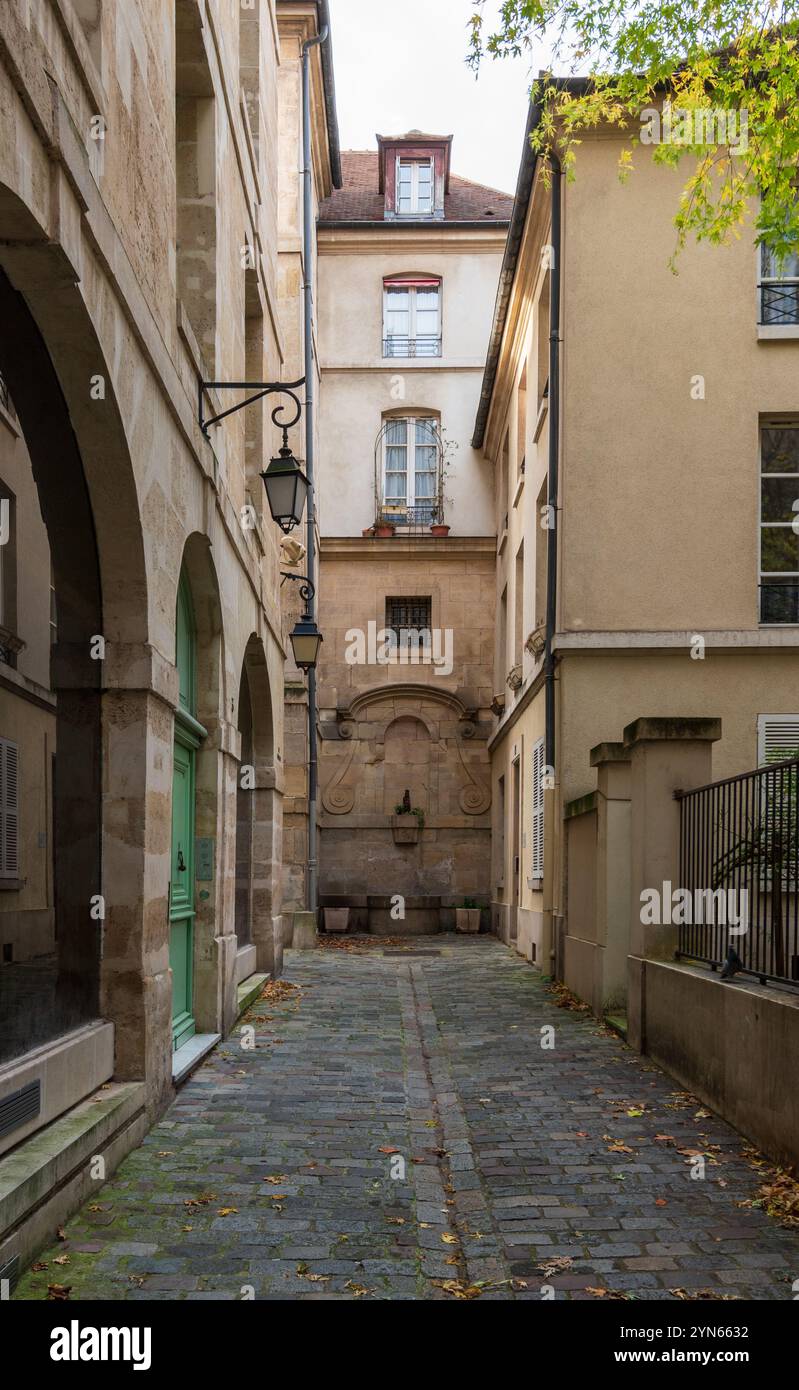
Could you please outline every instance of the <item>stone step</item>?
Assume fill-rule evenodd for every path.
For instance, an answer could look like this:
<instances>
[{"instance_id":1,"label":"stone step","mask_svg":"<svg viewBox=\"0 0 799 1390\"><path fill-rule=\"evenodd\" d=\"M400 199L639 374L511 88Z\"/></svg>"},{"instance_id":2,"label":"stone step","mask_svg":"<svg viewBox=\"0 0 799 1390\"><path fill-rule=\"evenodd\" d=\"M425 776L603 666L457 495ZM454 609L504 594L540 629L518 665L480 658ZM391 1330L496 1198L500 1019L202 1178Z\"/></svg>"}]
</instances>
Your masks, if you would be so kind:
<instances>
[{"instance_id":1,"label":"stone step","mask_svg":"<svg viewBox=\"0 0 799 1390\"><path fill-rule=\"evenodd\" d=\"M237 1017L240 1018L258 999L264 986L271 978L270 973L253 973L237 986Z\"/></svg>"}]
</instances>

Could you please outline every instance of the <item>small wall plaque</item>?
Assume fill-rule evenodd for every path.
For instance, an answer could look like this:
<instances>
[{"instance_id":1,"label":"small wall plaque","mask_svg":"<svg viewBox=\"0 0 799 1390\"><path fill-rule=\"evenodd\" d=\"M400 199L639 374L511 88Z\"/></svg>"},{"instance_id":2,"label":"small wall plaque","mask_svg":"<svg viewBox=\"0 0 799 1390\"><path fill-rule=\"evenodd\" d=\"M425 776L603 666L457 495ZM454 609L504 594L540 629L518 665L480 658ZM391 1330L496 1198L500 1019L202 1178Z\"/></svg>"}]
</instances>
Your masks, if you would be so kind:
<instances>
[{"instance_id":1,"label":"small wall plaque","mask_svg":"<svg viewBox=\"0 0 799 1390\"><path fill-rule=\"evenodd\" d=\"M214 872L214 839L210 837L198 837L195 841L196 880L201 881L213 881Z\"/></svg>"}]
</instances>

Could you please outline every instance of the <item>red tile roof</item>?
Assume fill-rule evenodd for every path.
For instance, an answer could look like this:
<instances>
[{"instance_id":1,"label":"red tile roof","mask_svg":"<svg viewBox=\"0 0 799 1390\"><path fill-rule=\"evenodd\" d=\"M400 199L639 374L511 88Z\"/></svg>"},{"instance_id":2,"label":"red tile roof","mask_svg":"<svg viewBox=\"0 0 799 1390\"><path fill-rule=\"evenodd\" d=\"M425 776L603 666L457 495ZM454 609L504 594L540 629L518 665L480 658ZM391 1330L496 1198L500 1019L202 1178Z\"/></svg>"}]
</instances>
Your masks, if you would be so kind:
<instances>
[{"instance_id":1,"label":"red tile roof","mask_svg":"<svg viewBox=\"0 0 799 1390\"><path fill-rule=\"evenodd\" d=\"M320 204L319 223L384 221L384 197L378 190L379 156L376 151L341 151L343 186ZM513 196L451 174L449 190L444 199L444 222L509 223L513 204ZM385 225L397 226L393 220Z\"/></svg>"}]
</instances>

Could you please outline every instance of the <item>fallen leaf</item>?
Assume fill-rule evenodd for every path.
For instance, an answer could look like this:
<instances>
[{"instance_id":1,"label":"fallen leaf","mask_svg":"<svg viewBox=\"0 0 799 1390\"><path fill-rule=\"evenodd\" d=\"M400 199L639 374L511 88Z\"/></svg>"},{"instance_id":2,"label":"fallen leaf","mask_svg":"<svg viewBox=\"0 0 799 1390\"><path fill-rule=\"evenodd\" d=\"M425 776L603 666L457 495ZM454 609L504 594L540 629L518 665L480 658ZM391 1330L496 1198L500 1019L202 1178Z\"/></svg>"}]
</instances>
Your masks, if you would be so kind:
<instances>
[{"instance_id":1,"label":"fallen leaf","mask_svg":"<svg viewBox=\"0 0 799 1390\"><path fill-rule=\"evenodd\" d=\"M398 1148L390 1146L380 1146L378 1150L380 1152L388 1155L393 1154L400 1152Z\"/></svg>"},{"instance_id":2,"label":"fallen leaf","mask_svg":"<svg viewBox=\"0 0 799 1390\"><path fill-rule=\"evenodd\" d=\"M406 1224L405 1218L394 1216L387 1216L386 1219L389 1224L402 1225Z\"/></svg>"},{"instance_id":3,"label":"fallen leaf","mask_svg":"<svg viewBox=\"0 0 799 1390\"><path fill-rule=\"evenodd\" d=\"M59 1241L66 1241L67 1239L66 1233L62 1227L59 1227L56 1232L56 1236Z\"/></svg>"},{"instance_id":4,"label":"fallen leaf","mask_svg":"<svg viewBox=\"0 0 799 1390\"><path fill-rule=\"evenodd\" d=\"M666 1199L661 1198L657 1198L655 1201L655 1205L659 1207L663 1207L668 1204Z\"/></svg>"},{"instance_id":5,"label":"fallen leaf","mask_svg":"<svg viewBox=\"0 0 799 1390\"><path fill-rule=\"evenodd\" d=\"M61 1256L54 1258L53 1263L60 1265L65 1265L70 1263L70 1256L66 1254Z\"/></svg>"},{"instance_id":6,"label":"fallen leaf","mask_svg":"<svg viewBox=\"0 0 799 1390\"><path fill-rule=\"evenodd\" d=\"M434 1279L431 1282L456 1298L461 1300L479 1298L483 1292L482 1288L476 1285L468 1285L456 1280L447 1280L443 1281Z\"/></svg>"},{"instance_id":7,"label":"fallen leaf","mask_svg":"<svg viewBox=\"0 0 799 1390\"><path fill-rule=\"evenodd\" d=\"M48 1262L37 1262L32 1265L32 1270L35 1272L39 1272L48 1269Z\"/></svg>"},{"instance_id":8,"label":"fallen leaf","mask_svg":"<svg viewBox=\"0 0 799 1390\"><path fill-rule=\"evenodd\" d=\"M225 1217L231 1214L238 1214L238 1209L234 1207L224 1207L217 1210L217 1215Z\"/></svg>"},{"instance_id":9,"label":"fallen leaf","mask_svg":"<svg viewBox=\"0 0 799 1390\"><path fill-rule=\"evenodd\" d=\"M276 1185L287 1181L287 1174L281 1174L279 1175L269 1175L261 1179L265 1182ZM304 1165L307 1166L316 1166L314 1165Z\"/></svg>"},{"instance_id":10,"label":"fallen leaf","mask_svg":"<svg viewBox=\"0 0 799 1390\"><path fill-rule=\"evenodd\" d=\"M69 1299L72 1286L66 1286L59 1284L52 1284L48 1286L48 1299L64 1301Z\"/></svg>"},{"instance_id":11,"label":"fallen leaf","mask_svg":"<svg viewBox=\"0 0 799 1390\"><path fill-rule=\"evenodd\" d=\"M369 1294L371 1292L369 1289L350 1280L346 1283L344 1287L350 1290L356 1298L359 1298Z\"/></svg>"},{"instance_id":12,"label":"fallen leaf","mask_svg":"<svg viewBox=\"0 0 799 1390\"><path fill-rule=\"evenodd\" d=\"M441 1237L442 1242L448 1244L457 1244L457 1237L450 1233L444 1233Z\"/></svg>"}]
</instances>

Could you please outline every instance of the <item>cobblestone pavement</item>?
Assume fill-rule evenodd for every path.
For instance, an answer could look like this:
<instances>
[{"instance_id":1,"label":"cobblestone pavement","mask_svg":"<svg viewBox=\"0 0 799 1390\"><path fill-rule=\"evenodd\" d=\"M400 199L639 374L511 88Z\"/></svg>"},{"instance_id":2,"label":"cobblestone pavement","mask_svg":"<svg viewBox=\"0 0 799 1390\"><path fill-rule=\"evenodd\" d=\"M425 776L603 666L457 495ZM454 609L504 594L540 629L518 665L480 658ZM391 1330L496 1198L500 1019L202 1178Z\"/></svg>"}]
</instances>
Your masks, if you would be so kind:
<instances>
[{"instance_id":1,"label":"cobblestone pavement","mask_svg":"<svg viewBox=\"0 0 799 1390\"><path fill-rule=\"evenodd\" d=\"M48 1268L25 1275L15 1297L42 1298L51 1282L72 1285L72 1298L126 1299L451 1298L441 1283L483 1284L482 1298L541 1299L546 1285L560 1298L597 1298L597 1288L642 1299L677 1299L671 1291L786 1301L799 1271L799 1233L784 1230L759 1210L739 1206L759 1185L741 1137L589 1016L560 1008L529 966L494 940L445 937L412 942L392 956L383 943L288 954L285 978L300 988L282 1002L261 1001L250 1014L259 1046L243 1051L238 1033L218 1048L180 1092L170 1111L66 1229L66 1239L39 1258ZM689 1149L705 1151L706 1177L692 1179Z\"/></svg>"}]
</instances>

